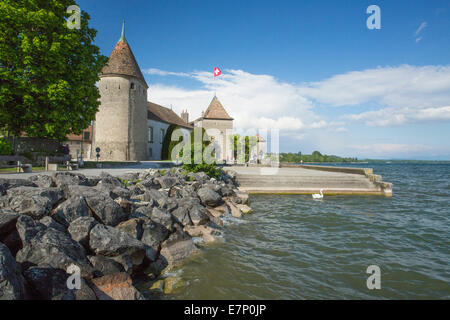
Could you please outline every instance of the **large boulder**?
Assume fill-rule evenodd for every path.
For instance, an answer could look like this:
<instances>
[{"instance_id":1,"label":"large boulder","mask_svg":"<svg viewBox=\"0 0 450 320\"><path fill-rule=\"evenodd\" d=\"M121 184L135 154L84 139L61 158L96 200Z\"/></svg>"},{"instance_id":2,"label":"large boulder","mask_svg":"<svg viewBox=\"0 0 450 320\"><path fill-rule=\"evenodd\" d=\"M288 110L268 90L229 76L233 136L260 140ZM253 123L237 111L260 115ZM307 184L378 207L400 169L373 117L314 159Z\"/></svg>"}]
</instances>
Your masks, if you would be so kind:
<instances>
[{"instance_id":1,"label":"large boulder","mask_svg":"<svg viewBox=\"0 0 450 320\"><path fill-rule=\"evenodd\" d=\"M66 172L57 172L53 174L53 179L57 187L62 187L66 185L77 185L90 186L91 184L88 178L87 178L83 175L78 173Z\"/></svg>"},{"instance_id":2,"label":"large boulder","mask_svg":"<svg viewBox=\"0 0 450 320\"><path fill-rule=\"evenodd\" d=\"M105 172L102 172L100 175L100 180L97 184L97 186L100 184L111 184L116 186L117 187L126 187L124 183L120 178L116 177L113 176Z\"/></svg>"},{"instance_id":3,"label":"large boulder","mask_svg":"<svg viewBox=\"0 0 450 320\"><path fill-rule=\"evenodd\" d=\"M153 180L158 183L161 187L165 189L170 188L178 184L180 184L180 182L177 178L169 176L164 176L156 178Z\"/></svg>"},{"instance_id":4,"label":"large boulder","mask_svg":"<svg viewBox=\"0 0 450 320\"><path fill-rule=\"evenodd\" d=\"M161 247L160 256L167 265L169 269L170 268L174 267L182 263L186 259L194 254L198 253L199 251L195 245L192 239L183 237L183 238L174 241L169 238L169 239L164 242Z\"/></svg>"},{"instance_id":5,"label":"large boulder","mask_svg":"<svg viewBox=\"0 0 450 320\"><path fill-rule=\"evenodd\" d=\"M92 282L94 291L96 295L99 300L145 300L142 294L133 286L131 277L127 274L122 272L123 273L117 273L106 275L102 277L93 279Z\"/></svg>"},{"instance_id":6,"label":"large boulder","mask_svg":"<svg viewBox=\"0 0 450 320\"><path fill-rule=\"evenodd\" d=\"M64 232L66 231L66 228L61 224L55 221L52 217L48 216L46 216L39 220L39 222L48 228L53 228L59 231Z\"/></svg>"},{"instance_id":7,"label":"large boulder","mask_svg":"<svg viewBox=\"0 0 450 320\"><path fill-rule=\"evenodd\" d=\"M96 255L101 255L111 257L122 264L127 272L131 272L137 266L141 265L146 254L145 247L143 243L132 237L124 231L111 227L99 224L91 230L89 242L90 248L94 251Z\"/></svg>"},{"instance_id":8,"label":"large boulder","mask_svg":"<svg viewBox=\"0 0 450 320\"><path fill-rule=\"evenodd\" d=\"M192 237L199 237L203 240L202 241L206 243L210 243L215 242L221 239L223 239L221 236L221 232L215 229L208 226L200 225L202 226L189 226L185 227L185 231Z\"/></svg>"},{"instance_id":9,"label":"large boulder","mask_svg":"<svg viewBox=\"0 0 450 320\"><path fill-rule=\"evenodd\" d=\"M189 206L185 205L186 206L181 206L172 212L172 214L178 221L180 223L184 226L188 225L192 225L192 222L189 213Z\"/></svg>"},{"instance_id":10,"label":"large boulder","mask_svg":"<svg viewBox=\"0 0 450 320\"><path fill-rule=\"evenodd\" d=\"M124 272L125 270L123 266L118 262L110 258L99 255L97 256L88 256L88 258L94 268L95 268L96 272L96 276L102 276L119 272Z\"/></svg>"},{"instance_id":11,"label":"large boulder","mask_svg":"<svg viewBox=\"0 0 450 320\"><path fill-rule=\"evenodd\" d=\"M56 188L41 188L25 186L8 189L7 194L0 202L0 207L8 208L20 214L32 216L34 218L39 219L46 215L48 215L54 206L64 198L64 193L62 189Z\"/></svg>"},{"instance_id":12,"label":"large boulder","mask_svg":"<svg viewBox=\"0 0 450 320\"><path fill-rule=\"evenodd\" d=\"M210 179L208 175L206 173L202 172L198 172L194 174L193 177L196 181L198 181L202 183L208 181Z\"/></svg>"},{"instance_id":13,"label":"large boulder","mask_svg":"<svg viewBox=\"0 0 450 320\"><path fill-rule=\"evenodd\" d=\"M198 204L193 204L189 209L189 214L192 222L195 226L200 225L208 224L210 220L209 216L207 215L205 207L202 206Z\"/></svg>"},{"instance_id":14,"label":"large boulder","mask_svg":"<svg viewBox=\"0 0 450 320\"><path fill-rule=\"evenodd\" d=\"M164 226L160 224L153 221L148 221L144 226L143 234L141 240L145 244L152 249L146 248L146 254L150 261L155 261L161 245L163 241L164 241L168 238L169 232Z\"/></svg>"},{"instance_id":15,"label":"large boulder","mask_svg":"<svg viewBox=\"0 0 450 320\"><path fill-rule=\"evenodd\" d=\"M151 220L162 225L170 231L173 231L173 226L174 220L172 214L171 214L166 210L158 208L156 208L156 207L152 209Z\"/></svg>"},{"instance_id":16,"label":"large boulder","mask_svg":"<svg viewBox=\"0 0 450 320\"><path fill-rule=\"evenodd\" d=\"M54 209L52 213L52 217L57 221L67 227L71 223L77 219L81 217L86 217L91 215L89 208L84 197L82 196L73 196L68 199L60 204Z\"/></svg>"},{"instance_id":17,"label":"large boulder","mask_svg":"<svg viewBox=\"0 0 450 320\"><path fill-rule=\"evenodd\" d=\"M142 236L143 232L143 219L135 218L131 219L123 222L116 226L117 229L124 231L134 238L140 240Z\"/></svg>"},{"instance_id":18,"label":"large boulder","mask_svg":"<svg viewBox=\"0 0 450 320\"><path fill-rule=\"evenodd\" d=\"M34 294L34 299L51 300L96 300L96 296L92 290L87 284L85 280L81 277L81 285L80 289L69 289L67 285L67 281L70 275L61 269L53 268L49 266L32 266L23 273Z\"/></svg>"},{"instance_id":19,"label":"large boulder","mask_svg":"<svg viewBox=\"0 0 450 320\"><path fill-rule=\"evenodd\" d=\"M51 176L43 174L39 174L30 177L27 179L37 186L43 188L55 187L56 186L55 182Z\"/></svg>"},{"instance_id":20,"label":"large boulder","mask_svg":"<svg viewBox=\"0 0 450 320\"><path fill-rule=\"evenodd\" d=\"M1 240L14 230L16 225L16 222L19 216L19 214L9 210L0 209L0 240Z\"/></svg>"},{"instance_id":21,"label":"large boulder","mask_svg":"<svg viewBox=\"0 0 450 320\"><path fill-rule=\"evenodd\" d=\"M104 224L111 226L115 226L121 222L128 219L128 213L124 212L120 205L111 198L110 199L109 195L94 188L81 186L68 186L67 193L72 196L77 194L82 196L85 198L87 205L96 219L100 221Z\"/></svg>"},{"instance_id":22,"label":"large boulder","mask_svg":"<svg viewBox=\"0 0 450 320\"><path fill-rule=\"evenodd\" d=\"M83 276L88 278L92 277L93 268L90 266L89 262L85 256L85 250L79 243L72 239L68 233L62 232L53 228L48 228L41 223L30 220L32 218L25 216L20 216L17 222L17 228L23 244L23 248L17 253L16 260L26 266L39 265L47 265L53 268L66 270L72 264L78 266L81 270Z\"/></svg>"},{"instance_id":23,"label":"large boulder","mask_svg":"<svg viewBox=\"0 0 450 320\"><path fill-rule=\"evenodd\" d=\"M78 241L85 249L89 248L89 236L90 232L98 223L94 218L87 216L83 216L85 217L80 217L69 224L68 230L73 240Z\"/></svg>"},{"instance_id":24,"label":"large boulder","mask_svg":"<svg viewBox=\"0 0 450 320\"><path fill-rule=\"evenodd\" d=\"M26 294L24 285L25 281L22 275L22 269L20 265L15 260L8 248L4 244L0 243L0 300L13 300L24 299Z\"/></svg>"},{"instance_id":25,"label":"large boulder","mask_svg":"<svg viewBox=\"0 0 450 320\"><path fill-rule=\"evenodd\" d=\"M228 206L232 216L238 218L242 217L242 213L240 209L239 209L235 203L229 200L224 201L226 202L227 206Z\"/></svg>"},{"instance_id":26,"label":"large boulder","mask_svg":"<svg viewBox=\"0 0 450 320\"><path fill-rule=\"evenodd\" d=\"M36 187L38 186L31 181L26 179L6 179L0 178L0 189L7 190L13 188L19 187L21 186Z\"/></svg>"},{"instance_id":27,"label":"large boulder","mask_svg":"<svg viewBox=\"0 0 450 320\"><path fill-rule=\"evenodd\" d=\"M200 199L203 204L208 206L215 207L221 204L222 203L222 199L220 195L212 189L208 187L201 187L197 192L198 195Z\"/></svg>"}]
</instances>

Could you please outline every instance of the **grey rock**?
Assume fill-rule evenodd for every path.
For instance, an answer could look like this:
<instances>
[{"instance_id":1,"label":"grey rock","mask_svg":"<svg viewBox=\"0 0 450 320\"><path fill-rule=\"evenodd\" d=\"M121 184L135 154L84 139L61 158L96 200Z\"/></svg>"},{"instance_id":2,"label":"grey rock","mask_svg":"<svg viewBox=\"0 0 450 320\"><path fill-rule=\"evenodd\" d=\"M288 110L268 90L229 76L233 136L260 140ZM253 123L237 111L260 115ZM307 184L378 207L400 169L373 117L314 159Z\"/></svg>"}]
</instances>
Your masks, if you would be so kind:
<instances>
[{"instance_id":1,"label":"grey rock","mask_svg":"<svg viewBox=\"0 0 450 320\"><path fill-rule=\"evenodd\" d=\"M22 187L17 187L7 190L7 199L1 202L0 206L6 206L10 209L20 214L32 216L37 219L49 214L53 207L55 205L64 198L64 191L58 188L41 188L24 186Z\"/></svg>"},{"instance_id":2,"label":"grey rock","mask_svg":"<svg viewBox=\"0 0 450 320\"><path fill-rule=\"evenodd\" d=\"M209 180L210 179L208 175L206 173L202 172L198 172L194 174L194 179L197 181L201 182L205 182Z\"/></svg>"},{"instance_id":3,"label":"grey rock","mask_svg":"<svg viewBox=\"0 0 450 320\"><path fill-rule=\"evenodd\" d=\"M8 247L11 252L11 254L15 257L17 253L22 247L22 242L18 232L15 228L14 230L4 237L5 238L0 239L0 243L1 242Z\"/></svg>"},{"instance_id":4,"label":"grey rock","mask_svg":"<svg viewBox=\"0 0 450 320\"><path fill-rule=\"evenodd\" d=\"M61 187L67 185L77 185L90 186L91 184L88 178L87 178L83 175L78 173L66 172L55 172L52 177L56 185L56 186Z\"/></svg>"},{"instance_id":5,"label":"grey rock","mask_svg":"<svg viewBox=\"0 0 450 320\"><path fill-rule=\"evenodd\" d=\"M70 276L65 270L54 268L50 266L34 266L24 271L24 275L31 287L36 299L49 300L96 300L95 292L87 285L85 280L81 277L81 285L80 289L69 289L67 285L67 281Z\"/></svg>"},{"instance_id":6,"label":"grey rock","mask_svg":"<svg viewBox=\"0 0 450 320\"><path fill-rule=\"evenodd\" d=\"M46 226L48 228L53 228L59 231L64 232L66 231L66 228L61 224L57 222L49 216L46 216L39 220L39 222Z\"/></svg>"},{"instance_id":7,"label":"grey rock","mask_svg":"<svg viewBox=\"0 0 450 320\"><path fill-rule=\"evenodd\" d=\"M84 248L89 249L89 237L90 231L99 223L93 218L88 216L84 216L77 219L71 222L68 228L68 232L71 234L72 239L80 243Z\"/></svg>"},{"instance_id":8,"label":"grey rock","mask_svg":"<svg viewBox=\"0 0 450 320\"><path fill-rule=\"evenodd\" d=\"M128 220L120 223L120 224L115 227L118 229L124 231L134 238L138 240L142 239L143 229L143 219L140 219L135 218Z\"/></svg>"},{"instance_id":9,"label":"grey rock","mask_svg":"<svg viewBox=\"0 0 450 320\"><path fill-rule=\"evenodd\" d=\"M19 214L9 210L0 209L0 240L14 230L16 225L16 222L19 216Z\"/></svg>"},{"instance_id":10,"label":"grey rock","mask_svg":"<svg viewBox=\"0 0 450 320\"><path fill-rule=\"evenodd\" d=\"M15 300L24 299L26 294L24 285L25 281L22 275L22 269L20 265L15 260L10 251L4 244L0 243L0 300Z\"/></svg>"},{"instance_id":11,"label":"grey rock","mask_svg":"<svg viewBox=\"0 0 450 320\"><path fill-rule=\"evenodd\" d=\"M34 220L30 217L28 216L22 215L17 219L16 228L18 232L21 240L21 241L25 243L29 243L34 236L38 233L45 230L46 226L39 222Z\"/></svg>"},{"instance_id":12,"label":"grey rock","mask_svg":"<svg viewBox=\"0 0 450 320\"><path fill-rule=\"evenodd\" d=\"M102 276L119 272L123 272L125 271L122 265L114 260L100 255L98 256L88 256L88 258L92 265L98 272L97 271L97 276Z\"/></svg>"},{"instance_id":13,"label":"grey rock","mask_svg":"<svg viewBox=\"0 0 450 320\"><path fill-rule=\"evenodd\" d=\"M206 210L203 206L199 205L192 205L189 209L189 215L192 222L195 226L200 225L208 224L210 221L208 214L207 215Z\"/></svg>"},{"instance_id":14,"label":"grey rock","mask_svg":"<svg viewBox=\"0 0 450 320\"><path fill-rule=\"evenodd\" d=\"M189 207L187 206L181 206L172 212L172 215L184 226L188 225L192 225L192 222L189 213Z\"/></svg>"},{"instance_id":15,"label":"grey rock","mask_svg":"<svg viewBox=\"0 0 450 320\"><path fill-rule=\"evenodd\" d=\"M123 231L119 230L115 228L98 224L91 230L90 235L89 245L96 255L101 255L111 257L122 264L127 272L132 271L134 267L141 265L146 253L144 244Z\"/></svg>"},{"instance_id":16,"label":"grey rock","mask_svg":"<svg viewBox=\"0 0 450 320\"><path fill-rule=\"evenodd\" d=\"M154 179L161 187L162 188L167 189L165 188L170 188L180 183L175 177L167 176L163 176Z\"/></svg>"},{"instance_id":17,"label":"grey rock","mask_svg":"<svg viewBox=\"0 0 450 320\"><path fill-rule=\"evenodd\" d=\"M4 189L5 190L22 186L35 187L37 187L38 186L31 181L26 179L6 179L0 178L0 187Z\"/></svg>"},{"instance_id":18,"label":"grey rock","mask_svg":"<svg viewBox=\"0 0 450 320\"><path fill-rule=\"evenodd\" d=\"M158 223L151 221L144 225L144 229L141 241L145 244L151 248L146 248L146 254L149 260L155 261L161 245L163 241L164 241L168 238L169 232L165 227Z\"/></svg>"},{"instance_id":19,"label":"grey rock","mask_svg":"<svg viewBox=\"0 0 450 320\"><path fill-rule=\"evenodd\" d=\"M161 259L163 259L163 263L166 262L169 268L175 267L183 262L187 258L199 252L194 243L191 239L183 239L178 241L172 242L164 242L161 249L160 254Z\"/></svg>"},{"instance_id":20,"label":"grey rock","mask_svg":"<svg viewBox=\"0 0 450 320\"><path fill-rule=\"evenodd\" d=\"M164 226L165 227L170 231L172 231L173 225L173 218L171 214L165 210L164 209L160 209L155 207L156 208L153 208L151 216L151 220Z\"/></svg>"},{"instance_id":21,"label":"grey rock","mask_svg":"<svg viewBox=\"0 0 450 320\"><path fill-rule=\"evenodd\" d=\"M81 217L86 217L91 215L89 208L83 196L73 196L68 199L60 204L54 210L52 216L55 220L67 227L72 222L77 219Z\"/></svg>"},{"instance_id":22,"label":"grey rock","mask_svg":"<svg viewBox=\"0 0 450 320\"><path fill-rule=\"evenodd\" d=\"M39 187L45 188L54 187L56 186L55 182L51 176L43 174L39 174L29 177L28 180L30 181L34 184Z\"/></svg>"},{"instance_id":23,"label":"grey rock","mask_svg":"<svg viewBox=\"0 0 450 320\"><path fill-rule=\"evenodd\" d=\"M146 206L142 206L137 208L130 214L130 218L151 218L153 207L148 205Z\"/></svg>"},{"instance_id":24,"label":"grey rock","mask_svg":"<svg viewBox=\"0 0 450 320\"><path fill-rule=\"evenodd\" d=\"M96 219L107 225L114 226L118 224L123 221L127 220L128 216L128 213L124 212L120 205L112 199L106 194L94 188L81 186L69 186L66 192L70 195L76 195L76 194L84 196L84 197L89 208Z\"/></svg>"},{"instance_id":25,"label":"grey rock","mask_svg":"<svg viewBox=\"0 0 450 320\"><path fill-rule=\"evenodd\" d=\"M121 187L124 188L125 186L125 184L117 177L115 177L105 172L102 172L100 175L101 180L98 182L97 186L99 186L99 184L111 184L117 187Z\"/></svg>"},{"instance_id":26,"label":"grey rock","mask_svg":"<svg viewBox=\"0 0 450 320\"><path fill-rule=\"evenodd\" d=\"M17 228L21 237L24 247L17 253L16 260L24 265L47 265L53 268L66 270L72 263L81 268L81 272L84 277L92 277L93 270L85 256L85 250L79 243L72 239L68 233L62 232L52 228L46 228L44 225L37 222L34 223L28 220L27 223L23 223L24 215L18 219L18 224ZM27 225L25 232L22 227Z\"/></svg>"},{"instance_id":27,"label":"grey rock","mask_svg":"<svg viewBox=\"0 0 450 320\"><path fill-rule=\"evenodd\" d=\"M207 205L213 207L220 205L223 202L221 196L216 192L210 188L206 187L201 187L197 192L198 195L204 205Z\"/></svg>"}]
</instances>

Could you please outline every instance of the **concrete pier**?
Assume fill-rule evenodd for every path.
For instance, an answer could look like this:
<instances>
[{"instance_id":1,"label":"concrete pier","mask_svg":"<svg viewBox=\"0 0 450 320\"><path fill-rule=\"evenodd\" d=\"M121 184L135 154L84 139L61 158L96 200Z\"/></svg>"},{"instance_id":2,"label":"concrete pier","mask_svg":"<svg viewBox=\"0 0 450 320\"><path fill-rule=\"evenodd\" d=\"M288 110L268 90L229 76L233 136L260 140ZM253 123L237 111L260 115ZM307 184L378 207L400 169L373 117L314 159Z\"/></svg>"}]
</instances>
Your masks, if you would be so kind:
<instances>
[{"instance_id":1,"label":"concrete pier","mask_svg":"<svg viewBox=\"0 0 450 320\"><path fill-rule=\"evenodd\" d=\"M392 183L381 182L381 176L373 174L373 169L368 169L337 167L332 167L328 170L323 166L293 166L277 168L259 167L252 167L232 166L224 170L232 170L236 172L236 178L241 190L251 193L284 194L308 194L319 193L319 190L323 188L323 194L328 195L378 195L392 197Z\"/></svg>"}]
</instances>

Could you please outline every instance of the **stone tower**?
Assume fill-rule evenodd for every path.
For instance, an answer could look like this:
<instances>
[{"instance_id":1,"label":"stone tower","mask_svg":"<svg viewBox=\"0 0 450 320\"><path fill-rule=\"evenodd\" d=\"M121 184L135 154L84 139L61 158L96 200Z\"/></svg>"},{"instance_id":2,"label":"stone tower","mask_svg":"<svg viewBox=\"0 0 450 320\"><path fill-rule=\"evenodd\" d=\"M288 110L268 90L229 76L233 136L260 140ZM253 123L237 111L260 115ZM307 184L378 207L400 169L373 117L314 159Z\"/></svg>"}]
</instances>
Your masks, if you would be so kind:
<instances>
[{"instance_id":1,"label":"stone tower","mask_svg":"<svg viewBox=\"0 0 450 320\"><path fill-rule=\"evenodd\" d=\"M103 68L98 85L101 97L99 110L96 115L94 129L92 149L100 148L100 160L124 161L147 160L147 91L148 87L125 36L125 27L123 23L121 36L110 56L107 65Z\"/></svg>"},{"instance_id":2,"label":"stone tower","mask_svg":"<svg viewBox=\"0 0 450 320\"><path fill-rule=\"evenodd\" d=\"M217 160L231 160L231 149L230 145L229 136L232 132L233 128L233 118L229 116L225 109L221 103L215 95L205 112L202 112L202 116L198 119L193 122L195 127L202 127L206 130L211 129L216 129L220 136L220 138L218 141L218 150L216 150L216 156Z\"/></svg>"}]
</instances>

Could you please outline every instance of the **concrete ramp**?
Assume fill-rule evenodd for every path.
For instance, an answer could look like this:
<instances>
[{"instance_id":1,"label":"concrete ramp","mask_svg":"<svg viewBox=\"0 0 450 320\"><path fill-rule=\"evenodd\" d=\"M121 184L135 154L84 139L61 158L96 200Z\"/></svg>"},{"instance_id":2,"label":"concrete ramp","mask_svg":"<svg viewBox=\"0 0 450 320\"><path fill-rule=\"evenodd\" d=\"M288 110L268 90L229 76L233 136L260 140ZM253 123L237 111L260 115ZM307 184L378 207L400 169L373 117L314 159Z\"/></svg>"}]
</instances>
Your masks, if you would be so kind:
<instances>
[{"instance_id":1,"label":"concrete ramp","mask_svg":"<svg viewBox=\"0 0 450 320\"><path fill-rule=\"evenodd\" d=\"M381 181L381 176L373 174L371 169L348 168L330 167L331 171L327 171L324 166L302 166L274 168L233 166L224 170L236 171L236 178L241 190L251 193L286 194L307 194L318 193L321 188L324 188L323 193L330 195L373 195L392 196L392 184ZM321 167L317 169L313 167Z\"/></svg>"}]
</instances>

